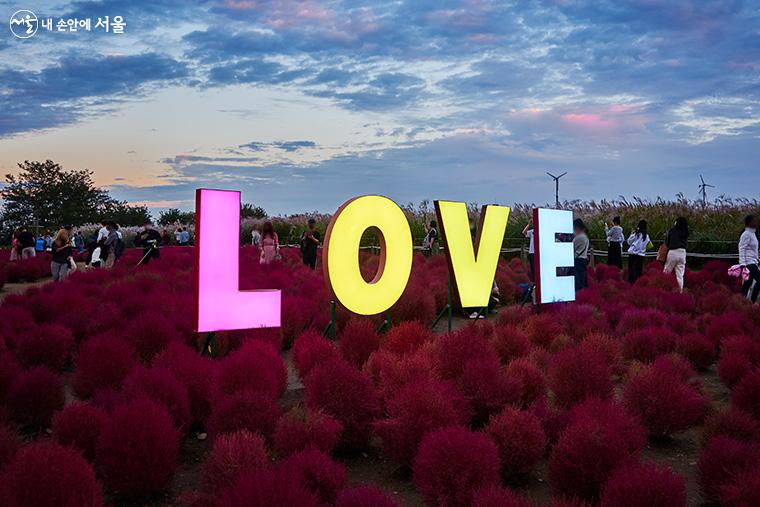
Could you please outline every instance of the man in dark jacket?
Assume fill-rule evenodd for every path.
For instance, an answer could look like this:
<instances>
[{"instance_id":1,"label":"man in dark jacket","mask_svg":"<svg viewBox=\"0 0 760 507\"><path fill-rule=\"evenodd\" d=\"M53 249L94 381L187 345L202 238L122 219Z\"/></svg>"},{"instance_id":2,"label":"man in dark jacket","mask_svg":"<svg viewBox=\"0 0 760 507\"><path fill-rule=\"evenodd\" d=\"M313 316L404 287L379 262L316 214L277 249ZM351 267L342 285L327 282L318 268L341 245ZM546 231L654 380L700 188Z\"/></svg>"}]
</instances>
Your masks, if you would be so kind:
<instances>
[{"instance_id":1,"label":"man in dark jacket","mask_svg":"<svg viewBox=\"0 0 760 507\"><path fill-rule=\"evenodd\" d=\"M159 245L161 241L161 235L152 226L152 222L146 221L141 232L136 236L134 242L136 246L143 246L143 255L141 263L148 264L152 258L159 259L160 255L159 249Z\"/></svg>"}]
</instances>

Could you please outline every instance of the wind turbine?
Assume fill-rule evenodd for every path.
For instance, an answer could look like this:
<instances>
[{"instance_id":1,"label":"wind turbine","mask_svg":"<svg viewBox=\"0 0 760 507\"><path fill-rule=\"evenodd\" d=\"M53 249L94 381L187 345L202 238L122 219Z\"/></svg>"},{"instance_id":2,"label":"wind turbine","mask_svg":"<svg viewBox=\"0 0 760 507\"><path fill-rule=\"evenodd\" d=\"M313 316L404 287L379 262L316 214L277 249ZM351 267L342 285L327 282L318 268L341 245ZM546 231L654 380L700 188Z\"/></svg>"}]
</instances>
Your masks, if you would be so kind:
<instances>
[{"instance_id":1,"label":"wind turbine","mask_svg":"<svg viewBox=\"0 0 760 507\"><path fill-rule=\"evenodd\" d=\"M546 174L550 176L555 182L555 209L559 209L560 205L559 196L559 182L560 178L567 174L567 172L564 172L558 176L553 175L552 173L546 172Z\"/></svg>"},{"instance_id":2,"label":"wind turbine","mask_svg":"<svg viewBox=\"0 0 760 507\"><path fill-rule=\"evenodd\" d=\"M701 174L700 177L701 183L699 186L700 191L702 195L703 206L706 206L706 201L707 197L706 188L715 188L715 186L706 183L703 178Z\"/></svg>"}]
</instances>

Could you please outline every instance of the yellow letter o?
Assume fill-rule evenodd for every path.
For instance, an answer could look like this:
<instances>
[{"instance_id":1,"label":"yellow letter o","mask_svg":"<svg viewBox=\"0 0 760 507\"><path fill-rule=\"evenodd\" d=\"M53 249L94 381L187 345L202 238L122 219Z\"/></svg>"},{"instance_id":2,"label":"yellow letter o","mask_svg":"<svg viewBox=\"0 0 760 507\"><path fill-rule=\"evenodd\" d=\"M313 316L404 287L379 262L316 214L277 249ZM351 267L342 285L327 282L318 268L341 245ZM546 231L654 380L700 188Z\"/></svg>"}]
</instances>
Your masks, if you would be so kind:
<instances>
[{"instance_id":1,"label":"yellow letter o","mask_svg":"<svg viewBox=\"0 0 760 507\"><path fill-rule=\"evenodd\" d=\"M413 257L413 244L409 224L401 208L391 200L385 197L372 195L354 198L343 204L332 218L327 230L323 252L323 270L337 300L351 312L362 315L372 315L381 313L392 307L401 296L407 284L411 272ZM371 282L365 281L361 273L358 254L362 235L371 227L378 228L381 248L380 259L376 276Z\"/></svg>"}]
</instances>

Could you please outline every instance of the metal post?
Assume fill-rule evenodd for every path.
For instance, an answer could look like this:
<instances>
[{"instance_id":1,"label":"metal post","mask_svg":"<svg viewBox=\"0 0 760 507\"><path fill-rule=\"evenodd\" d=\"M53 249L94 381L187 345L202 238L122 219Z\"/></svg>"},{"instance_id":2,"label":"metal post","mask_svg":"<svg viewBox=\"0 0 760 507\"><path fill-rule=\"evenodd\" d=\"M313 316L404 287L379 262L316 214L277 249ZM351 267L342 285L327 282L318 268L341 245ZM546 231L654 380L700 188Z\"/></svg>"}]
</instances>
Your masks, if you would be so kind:
<instances>
[{"instance_id":1,"label":"metal post","mask_svg":"<svg viewBox=\"0 0 760 507\"><path fill-rule=\"evenodd\" d=\"M324 337L335 338L335 326L336 308L336 304L334 300L330 300L330 320L329 322L323 331L322 336Z\"/></svg>"}]
</instances>

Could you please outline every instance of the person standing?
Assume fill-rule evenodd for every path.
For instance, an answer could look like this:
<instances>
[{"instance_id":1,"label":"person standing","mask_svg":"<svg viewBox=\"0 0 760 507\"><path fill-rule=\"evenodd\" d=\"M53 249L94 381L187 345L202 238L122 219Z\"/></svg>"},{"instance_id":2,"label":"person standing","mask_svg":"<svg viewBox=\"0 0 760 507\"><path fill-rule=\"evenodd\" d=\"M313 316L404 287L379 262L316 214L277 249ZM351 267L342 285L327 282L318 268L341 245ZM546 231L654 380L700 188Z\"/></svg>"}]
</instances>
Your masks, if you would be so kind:
<instances>
[{"instance_id":1,"label":"person standing","mask_svg":"<svg viewBox=\"0 0 760 507\"><path fill-rule=\"evenodd\" d=\"M72 259L72 245L70 236L68 231L64 228L59 230L56 234L51 244L52 259L51 260L51 269L53 281L62 281L67 277Z\"/></svg>"},{"instance_id":2,"label":"person standing","mask_svg":"<svg viewBox=\"0 0 760 507\"><path fill-rule=\"evenodd\" d=\"M268 221L263 224L262 232L261 245L262 245L260 259L260 264L269 264L279 256L279 245L278 236L274 229L271 221Z\"/></svg>"},{"instance_id":3,"label":"person standing","mask_svg":"<svg viewBox=\"0 0 760 507\"><path fill-rule=\"evenodd\" d=\"M528 255L529 267L529 275L532 283L535 279L534 256L534 232L532 220L529 220L522 232L525 237L529 239Z\"/></svg>"},{"instance_id":4,"label":"person standing","mask_svg":"<svg viewBox=\"0 0 760 507\"><path fill-rule=\"evenodd\" d=\"M646 220L640 220L636 229L631 234L628 239L629 248L628 249L628 277L631 284L635 283L638 278L641 277L643 270L643 263L650 240L647 230L647 224Z\"/></svg>"},{"instance_id":5,"label":"person standing","mask_svg":"<svg viewBox=\"0 0 760 507\"><path fill-rule=\"evenodd\" d=\"M573 222L574 235L573 244L574 250L575 282L575 291L584 289L588 287L587 267L588 265L588 254L590 242L586 232L587 228L581 219L575 219Z\"/></svg>"},{"instance_id":6,"label":"person standing","mask_svg":"<svg viewBox=\"0 0 760 507\"><path fill-rule=\"evenodd\" d=\"M18 238L19 230L14 230L12 234L12 238L10 255L9 260L11 262L17 261L20 257L20 246Z\"/></svg>"},{"instance_id":7,"label":"person standing","mask_svg":"<svg viewBox=\"0 0 760 507\"><path fill-rule=\"evenodd\" d=\"M315 269L317 258L317 250L320 243L320 236L319 232L315 230L316 221L312 218L308 220L308 227L306 231L304 231L301 237L300 246L302 254L303 263L312 269Z\"/></svg>"},{"instance_id":8,"label":"person standing","mask_svg":"<svg viewBox=\"0 0 760 507\"><path fill-rule=\"evenodd\" d=\"M616 216L612 219L613 224L610 228L605 221L605 231L608 244L608 265L616 266L622 270L623 265L622 258L622 248L624 240L624 231L621 225L621 221L620 216Z\"/></svg>"},{"instance_id":9,"label":"person standing","mask_svg":"<svg viewBox=\"0 0 760 507\"><path fill-rule=\"evenodd\" d=\"M148 264L151 259L160 259L160 254L159 245L162 239L160 234L152 226L152 222L148 219L143 226L143 230L135 237L135 246L143 246L143 251L141 263L144 264Z\"/></svg>"},{"instance_id":10,"label":"person standing","mask_svg":"<svg viewBox=\"0 0 760 507\"><path fill-rule=\"evenodd\" d=\"M439 237L438 239L437 222L434 220L430 220L429 228L423 241L423 249L429 250L431 255L435 255L439 254L440 248Z\"/></svg>"},{"instance_id":11,"label":"person standing","mask_svg":"<svg viewBox=\"0 0 760 507\"><path fill-rule=\"evenodd\" d=\"M167 229L163 228L160 234L160 238L161 238L160 242L161 246L169 246L171 242L171 238L169 233Z\"/></svg>"},{"instance_id":12,"label":"person standing","mask_svg":"<svg viewBox=\"0 0 760 507\"><path fill-rule=\"evenodd\" d=\"M251 244L254 246L260 246L261 242L261 234L259 230L259 226L258 224L254 224L252 228L251 235Z\"/></svg>"},{"instance_id":13,"label":"person standing","mask_svg":"<svg viewBox=\"0 0 760 507\"><path fill-rule=\"evenodd\" d=\"M73 245L79 255L85 250L85 245L84 238L81 231L77 231L74 235L73 240Z\"/></svg>"},{"instance_id":14,"label":"person standing","mask_svg":"<svg viewBox=\"0 0 760 507\"><path fill-rule=\"evenodd\" d=\"M749 273L749 278L742 284L742 292L746 297L748 294L753 304L756 302L760 291L760 270L758 267L758 239L756 234L758 222L756 215L749 215L745 217L745 230L740 236L738 248L739 258L739 264L747 269ZM751 288L751 295L749 294Z\"/></svg>"},{"instance_id":15,"label":"person standing","mask_svg":"<svg viewBox=\"0 0 760 507\"><path fill-rule=\"evenodd\" d=\"M670 273L675 270L676 279L679 287L679 291L683 292L684 282L684 277L686 262L686 251L689 232L687 219L684 217L678 217L674 226L667 232L665 243L668 250L666 261L663 270L664 273Z\"/></svg>"},{"instance_id":16,"label":"person standing","mask_svg":"<svg viewBox=\"0 0 760 507\"><path fill-rule=\"evenodd\" d=\"M105 258L105 268L112 268L117 258L117 250L118 244L121 239L117 231L118 227L115 222L110 220L106 222L107 236L100 242L101 248L101 258Z\"/></svg>"},{"instance_id":17,"label":"person standing","mask_svg":"<svg viewBox=\"0 0 760 507\"><path fill-rule=\"evenodd\" d=\"M36 256L36 243L34 235L28 230L26 226L22 226L18 236L18 241L22 260L32 258Z\"/></svg>"}]
</instances>

